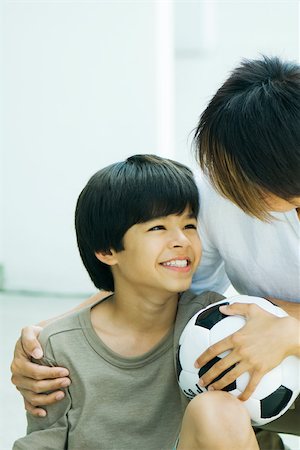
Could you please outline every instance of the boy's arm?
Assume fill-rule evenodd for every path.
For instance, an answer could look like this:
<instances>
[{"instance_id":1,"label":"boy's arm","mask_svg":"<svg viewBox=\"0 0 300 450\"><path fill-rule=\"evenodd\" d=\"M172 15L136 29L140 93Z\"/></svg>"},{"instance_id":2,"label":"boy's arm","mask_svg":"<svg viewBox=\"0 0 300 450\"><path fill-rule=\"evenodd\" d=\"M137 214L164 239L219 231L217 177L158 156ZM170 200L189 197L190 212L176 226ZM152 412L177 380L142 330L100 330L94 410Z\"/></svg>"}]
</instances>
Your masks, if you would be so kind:
<instances>
[{"instance_id":1,"label":"boy's arm","mask_svg":"<svg viewBox=\"0 0 300 450\"><path fill-rule=\"evenodd\" d=\"M36 450L47 449L64 450L67 448L68 426L67 414L71 406L71 400L68 392L67 391L63 401L50 406L47 409L47 417L43 418L35 417L30 414L27 414L28 427L27 428L27 435L19 439L14 443L13 450Z\"/></svg>"},{"instance_id":2,"label":"boy's arm","mask_svg":"<svg viewBox=\"0 0 300 450\"><path fill-rule=\"evenodd\" d=\"M38 359L42 358L43 354L41 346L38 340L39 334L43 326L52 322L63 316L81 309L109 295L108 292L100 291L73 309L62 315L42 322L39 326L31 326L23 328L20 339L16 342L14 357L11 366L12 378L12 382L24 397L25 407L28 412L36 416L44 417L47 413L41 406L53 404L64 397L64 393L61 389L69 385L68 369L60 367L52 367L36 364L31 361L31 357ZM53 391L50 393L45 393L49 391Z\"/></svg>"}]
</instances>

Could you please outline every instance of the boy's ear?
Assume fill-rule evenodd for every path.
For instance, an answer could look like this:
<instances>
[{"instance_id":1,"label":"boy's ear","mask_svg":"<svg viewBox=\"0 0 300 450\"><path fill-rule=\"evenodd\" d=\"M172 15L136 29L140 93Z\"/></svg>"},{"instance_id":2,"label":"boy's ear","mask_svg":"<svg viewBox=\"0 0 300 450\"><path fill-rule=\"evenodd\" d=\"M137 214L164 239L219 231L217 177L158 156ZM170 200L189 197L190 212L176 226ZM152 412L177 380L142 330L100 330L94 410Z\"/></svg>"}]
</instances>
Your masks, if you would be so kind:
<instances>
[{"instance_id":1,"label":"boy's ear","mask_svg":"<svg viewBox=\"0 0 300 450\"><path fill-rule=\"evenodd\" d=\"M112 249L108 251L103 251L95 252L95 255L97 259L103 263L104 263L111 266L116 264L117 262L116 252Z\"/></svg>"}]
</instances>

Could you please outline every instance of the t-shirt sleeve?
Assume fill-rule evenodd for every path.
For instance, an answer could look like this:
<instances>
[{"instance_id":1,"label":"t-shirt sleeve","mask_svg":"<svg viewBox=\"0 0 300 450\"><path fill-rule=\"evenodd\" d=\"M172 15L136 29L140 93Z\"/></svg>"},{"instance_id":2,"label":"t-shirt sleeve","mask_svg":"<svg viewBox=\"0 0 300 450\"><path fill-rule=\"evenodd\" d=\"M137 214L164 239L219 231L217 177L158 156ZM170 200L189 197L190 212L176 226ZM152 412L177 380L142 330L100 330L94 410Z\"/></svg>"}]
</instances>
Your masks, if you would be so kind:
<instances>
[{"instance_id":1,"label":"t-shirt sleeve","mask_svg":"<svg viewBox=\"0 0 300 450\"><path fill-rule=\"evenodd\" d=\"M214 291L223 294L231 284L227 276L223 259L214 243L210 233L211 227L210 223L214 221L214 196L217 194L212 194L212 189L207 183L201 180L198 183L200 198L199 230L202 246L202 254L201 261L193 277L191 288L191 290L197 294L200 294L207 291Z\"/></svg>"},{"instance_id":2,"label":"t-shirt sleeve","mask_svg":"<svg viewBox=\"0 0 300 450\"><path fill-rule=\"evenodd\" d=\"M47 412L47 417L35 417L28 413L27 414L27 435L19 439L14 443L13 450L51 450L49 449L63 450L67 449L68 425L67 414L71 406L71 399L68 389L64 389L65 394L65 398L52 405L43 407ZM50 341L48 340L44 349L45 358L36 362L43 365L53 366L57 366L52 350Z\"/></svg>"},{"instance_id":3,"label":"t-shirt sleeve","mask_svg":"<svg viewBox=\"0 0 300 450\"><path fill-rule=\"evenodd\" d=\"M214 291L223 295L231 284L227 276L224 263L217 249L208 246L207 240L203 237L203 233L201 233L202 249L203 247L201 261L192 279L191 290L197 294L200 294L207 291Z\"/></svg>"}]
</instances>

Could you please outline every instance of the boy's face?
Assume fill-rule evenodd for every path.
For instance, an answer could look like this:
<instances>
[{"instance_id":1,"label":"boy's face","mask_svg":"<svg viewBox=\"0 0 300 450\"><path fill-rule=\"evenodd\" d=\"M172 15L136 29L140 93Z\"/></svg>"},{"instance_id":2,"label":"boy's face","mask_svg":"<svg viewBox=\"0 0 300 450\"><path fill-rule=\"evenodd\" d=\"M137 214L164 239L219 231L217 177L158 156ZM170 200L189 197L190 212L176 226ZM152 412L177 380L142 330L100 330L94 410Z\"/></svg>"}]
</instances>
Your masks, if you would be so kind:
<instances>
[{"instance_id":1,"label":"boy's face","mask_svg":"<svg viewBox=\"0 0 300 450\"><path fill-rule=\"evenodd\" d=\"M142 288L168 293L182 292L190 287L192 276L198 266L201 255L201 244L197 229L197 221L191 214L187 207L181 215L172 214L143 223L134 225L128 229L124 236L124 250L115 253L117 263L112 266L116 289L126 286L132 286L138 289Z\"/></svg>"}]
</instances>

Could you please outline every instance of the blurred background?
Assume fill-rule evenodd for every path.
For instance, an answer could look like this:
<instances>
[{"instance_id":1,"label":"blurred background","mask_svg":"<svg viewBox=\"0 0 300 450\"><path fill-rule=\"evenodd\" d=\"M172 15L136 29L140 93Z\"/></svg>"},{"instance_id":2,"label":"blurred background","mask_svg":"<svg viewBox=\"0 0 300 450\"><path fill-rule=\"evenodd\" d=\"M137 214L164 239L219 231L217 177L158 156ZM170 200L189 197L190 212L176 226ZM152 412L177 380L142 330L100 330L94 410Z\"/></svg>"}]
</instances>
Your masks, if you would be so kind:
<instances>
[{"instance_id":1,"label":"blurred background","mask_svg":"<svg viewBox=\"0 0 300 450\"><path fill-rule=\"evenodd\" d=\"M197 170L192 149L192 131L208 101L242 58L254 58L264 54L299 61L299 0L174 1L26 0L2 0L0 4L0 105L0 268L1 360L5 375L0 377L1 450L10 449L14 439L25 433L25 419L21 399L10 383L9 367L14 345L22 327L63 312L95 292L80 260L76 245L73 218L77 197L90 176L100 168L135 153L154 153L176 159ZM294 449L300 449L297 438L289 445Z\"/></svg>"}]
</instances>

